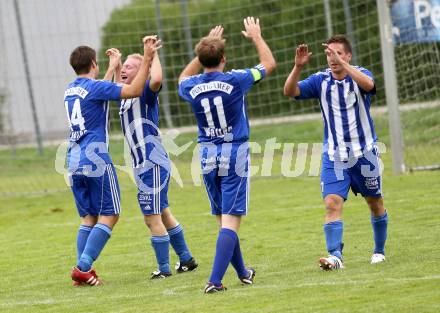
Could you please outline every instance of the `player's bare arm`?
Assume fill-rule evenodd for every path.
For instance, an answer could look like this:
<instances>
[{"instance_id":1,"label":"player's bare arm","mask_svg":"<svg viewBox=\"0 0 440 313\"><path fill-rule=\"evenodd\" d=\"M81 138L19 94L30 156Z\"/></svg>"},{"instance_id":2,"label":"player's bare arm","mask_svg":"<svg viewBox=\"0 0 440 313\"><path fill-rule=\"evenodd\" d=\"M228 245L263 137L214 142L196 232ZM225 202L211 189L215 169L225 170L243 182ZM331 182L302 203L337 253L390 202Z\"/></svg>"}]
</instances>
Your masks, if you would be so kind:
<instances>
[{"instance_id":1,"label":"player's bare arm","mask_svg":"<svg viewBox=\"0 0 440 313\"><path fill-rule=\"evenodd\" d=\"M189 77L197 74L201 71L202 67L202 65L199 60L196 56L185 68L182 72L179 77L179 83L183 80ZM212 37L222 39L222 36L224 29L221 25L216 26L210 30L210 32L207 37Z\"/></svg>"},{"instance_id":2,"label":"player's bare arm","mask_svg":"<svg viewBox=\"0 0 440 313\"><path fill-rule=\"evenodd\" d=\"M347 73L364 91L369 92L373 90L375 86L373 81L370 77L354 67L347 62L342 59L337 52L328 45L327 44L323 44L326 54L334 58L335 61L340 64Z\"/></svg>"},{"instance_id":3,"label":"player's bare arm","mask_svg":"<svg viewBox=\"0 0 440 313\"><path fill-rule=\"evenodd\" d=\"M191 76L195 75L199 73L202 67L202 66L198 58L199 57L195 57L185 68L182 72L179 77L179 83L183 80Z\"/></svg>"},{"instance_id":4,"label":"player's bare arm","mask_svg":"<svg viewBox=\"0 0 440 313\"><path fill-rule=\"evenodd\" d=\"M119 61L119 63L115 70L114 75L114 81L118 83L121 83L122 81L121 73L122 69L122 56Z\"/></svg>"},{"instance_id":5,"label":"player's bare arm","mask_svg":"<svg viewBox=\"0 0 440 313\"><path fill-rule=\"evenodd\" d=\"M301 92L298 83L300 79L301 72L305 65L309 62L312 52L309 52L307 44L300 44L296 49L294 67L288 77L285 83L284 88L284 95L294 97L299 96Z\"/></svg>"},{"instance_id":6,"label":"player's bare arm","mask_svg":"<svg viewBox=\"0 0 440 313\"><path fill-rule=\"evenodd\" d=\"M144 53L142 61L138 72L131 84L124 84L121 91L121 99L127 99L137 97L141 95L143 91L146 82L150 74L150 69L155 53L162 47L160 40L151 36L147 36L143 38L144 48Z\"/></svg>"},{"instance_id":7,"label":"player's bare arm","mask_svg":"<svg viewBox=\"0 0 440 313\"><path fill-rule=\"evenodd\" d=\"M266 71L266 75L270 75L274 71L276 67L276 62L271 51L269 47L265 41L262 36L261 31L260 23L258 18L250 17L244 18L244 24L245 30L241 32L245 37L252 40L256 48L259 58L260 62L264 67Z\"/></svg>"},{"instance_id":8,"label":"player's bare arm","mask_svg":"<svg viewBox=\"0 0 440 313\"><path fill-rule=\"evenodd\" d=\"M158 52L156 50L152 63L151 68L150 89L155 92L159 91L160 88L162 84L162 81L163 77L161 64Z\"/></svg>"},{"instance_id":9,"label":"player's bare arm","mask_svg":"<svg viewBox=\"0 0 440 313\"><path fill-rule=\"evenodd\" d=\"M117 68L121 62L121 54L119 50L115 48L111 48L106 51L106 54L109 58L109 65L107 70L103 78L103 80L107 80L111 81L115 72Z\"/></svg>"}]
</instances>

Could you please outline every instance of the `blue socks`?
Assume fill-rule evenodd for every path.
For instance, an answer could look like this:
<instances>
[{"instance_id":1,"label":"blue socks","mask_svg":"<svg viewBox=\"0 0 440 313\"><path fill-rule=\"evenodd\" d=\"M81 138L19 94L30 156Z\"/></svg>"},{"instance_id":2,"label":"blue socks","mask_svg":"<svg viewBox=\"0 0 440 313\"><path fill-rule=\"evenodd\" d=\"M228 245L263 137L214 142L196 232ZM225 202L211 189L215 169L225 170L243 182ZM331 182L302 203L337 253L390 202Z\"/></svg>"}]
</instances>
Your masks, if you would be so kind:
<instances>
[{"instance_id":1,"label":"blue socks","mask_svg":"<svg viewBox=\"0 0 440 313\"><path fill-rule=\"evenodd\" d=\"M169 251L170 237L167 233L167 235L161 236L153 236L151 237L151 241L156 257L160 272L169 273L171 272L169 264Z\"/></svg>"},{"instance_id":2,"label":"blue socks","mask_svg":"<svg viewBox=\"0 0 440 313\"><path fill-rule=\"evenodd\" d=\"M89 236L89 235L93 228L92 226L80 225L77 236L77 262L78 262L83 252L86 245L87 240Z\"/></svg>"},{"instance_id":3,"label":"blue socks","mask_svg":"<svg viewBox=\"0 0 440 313\"><path fill-rule=\"evenodd\" d=\"M169 235L170 242L177 255L179 256L180 262L184 262L189 261L192 257L192 256L187 246L185 241L183 229L181 225L177 224L178 225L173 228L167 230L167 231Z\"/></svg>"},{"instance_id":4,"label":"blue socks","mask_svg":"<svg viewBox=\"0 0 440 313\"><path fill-rule=\"evenodd\" d=\"M247 277L248 275L248 271L246 267L245 266L240 247L240 242L238 236L237 239L234 251L231 259L231 263L232 265L236 271L239 278Z\"/></svg>"},{"instance_id":5,"label":"blue socks","mask_svg":"<svg viewBox=\"0 0 440 313\"><path fill-rule=\"evenodd\" d=\"M222 228L219 233L216 246L216 253L212 270L211 276L209 281L217 286L221 286L221 281L225 273L233 255L236 245L238 238L237 234L232 230L226 228Z\"/></svg>"},{"instance_id":6,"label":"blue socks","mask_svg":"<svg viewBox=\"0 0 440 313\"><path fill-rule=\"evenodd\" d=\"M325 224L324 225L324 231L326 239L327 247L328 252L332 255L342 258L342 251L343 245L342 241L343 231L343 221L335 221ZM375 245L374 253L384 254L385 243L387 238L387 233L388 217L387 212L381 216L371 216L371 222L373 229Z\"/></svg>"},{"instance_id":7,"label":"blue socks","mask_svg":"<svg viewBox=\"0 0 440 313\"><path fill-rule=\"evenodd\" d=\"M384 250L385 244L387 237L387 231L388 217L387 212L381 216L371 216L371 222L373 229L375 245L374 253L377 253L384 254Z\"/></svg>"},{"instance_id":8,"label":"blue socks","mask_svg":"<svg viewBox=\"0 0 440 313\"><path fill-rule=\"evenodd\" d=\"M82 254L78 262L77 266L81 271L86 272L90 270L94 261L96 260L110 237L112 232L111 228L104 224L99 223L94 226L89 235Z\"/></svg>"},{"instance_id":9,"label":"blue socks","mask_svg":"<svg viewBox=\"0 0 440 313\"><path fill-rule=\"evenodd\" d=\"M342 259L342 251L343 245L342 241L343 233L343 222L339 220L340 221L329 222L331 223L324 224L323 228L325 233L327 249L330 254Z\"/></svg>"}]
</instances>

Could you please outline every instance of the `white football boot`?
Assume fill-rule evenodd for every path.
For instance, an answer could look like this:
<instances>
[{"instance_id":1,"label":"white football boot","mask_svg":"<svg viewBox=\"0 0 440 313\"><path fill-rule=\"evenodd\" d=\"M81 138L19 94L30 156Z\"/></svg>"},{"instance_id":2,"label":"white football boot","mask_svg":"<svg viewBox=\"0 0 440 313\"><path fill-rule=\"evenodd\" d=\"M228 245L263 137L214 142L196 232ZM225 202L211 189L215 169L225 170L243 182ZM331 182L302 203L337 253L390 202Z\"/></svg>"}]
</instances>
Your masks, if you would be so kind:
<instances>
[{"instance_id":1,"label":"white football boot","mask_svg":"<svg viewBox=\"0 0 440 313\"><path fill-rule=\"evenodd\" d=\"M377 253L374 253L371 258L371 264L376 264L384 262L386 258L385 259L385 255Z\"/></svg>"}]
</instances>

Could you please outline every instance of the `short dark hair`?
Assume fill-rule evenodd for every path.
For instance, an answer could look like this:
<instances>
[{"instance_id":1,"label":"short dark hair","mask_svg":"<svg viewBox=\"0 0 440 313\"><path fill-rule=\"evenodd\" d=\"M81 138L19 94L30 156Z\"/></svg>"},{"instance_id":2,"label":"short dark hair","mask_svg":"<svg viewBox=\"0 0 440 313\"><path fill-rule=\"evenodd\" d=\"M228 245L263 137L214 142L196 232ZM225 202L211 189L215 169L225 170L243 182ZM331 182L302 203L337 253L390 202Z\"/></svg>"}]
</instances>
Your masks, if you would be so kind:
<instances>
[{"instance_id":1,"label":"short dark hair","mask_svg":"<svg viewBox=\"0 0 440 313\"><path fill-rule=\"evenodd\" d=\"M224 39L209 37L203 37L196 46L195 51L196 54L203 67L207 68L211 68L216 67L220 64L221 60L224 55L225 47L225 41Z\"/></svg>"},{"instance_id":2,"label":"short dark hair","mask_svg":"<svg viewBox=\"0 0 440 313\"><path fill-rule=\"evenodd\" d=\"M93 60L96 64L96 52L94 49L87 46L79 46L73 50L70 56L70 64L74 70L77 75L89 73L92 66Z\"/></svg>"},{"instance_id":3,"label":"short dark hair","mask_svg":"<svg viewBox=\"0 0 440 313\"><path fill-rule=\"evenodd\" d=\"M345 52L352 53L352 48L351 44L349 40L346 35L341 34L337 34L330 37L326 42L327 46L328 45L332 43L336 43L343 44Z\"/></svg>"}]
</instances>

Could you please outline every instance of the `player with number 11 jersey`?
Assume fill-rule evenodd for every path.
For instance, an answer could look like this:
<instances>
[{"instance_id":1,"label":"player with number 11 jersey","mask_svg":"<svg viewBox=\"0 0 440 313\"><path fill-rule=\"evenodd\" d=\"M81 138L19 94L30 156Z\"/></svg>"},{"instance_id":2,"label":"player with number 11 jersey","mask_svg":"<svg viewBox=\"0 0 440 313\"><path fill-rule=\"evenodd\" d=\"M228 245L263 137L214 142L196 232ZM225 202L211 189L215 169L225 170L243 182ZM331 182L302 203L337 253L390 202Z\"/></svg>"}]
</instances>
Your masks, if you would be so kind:
<instances>
[{"instance_id":1,"label":"player with number 11 jersey","mask_svg":"<svg viewBox=\"0 0 440 313\"><path fill-rule=\"evenodd\" d=\"M249 194L249 149L248 145L249 127L245 97L250 88L272 72L276 65L270 49L262 38L259 20L249 17L244 20L245 30L242 34L253 41L259 56L260 64L250 69L238 70L223 72L226 62L224 50L226 44L222 38L223 27L219 26L213 28L208 36L201 39L196 48L197 57L186 66L179 78L179 95L190 104L195 115L199 129L198 140L200 144L200 155L203 178L211 206L212 214L215 215L221 229L218 236L216 248L216 254L210 278L204 290L206 294L226 290L222 283L222 279L230 262L235 269L238 277L243 284L253 284L255 269L245 267L239 244L238 232L242 216L247 214ZM203 66L204 74L197 75Z\"/></svg>"},{"instance_id":2,"label":"player with number 11 jersey","mask_svg":"<svg viewBox=\"0 0 440 313\"><path fill-rule=\"evenodd\" d=\"M247 141L249 137L249 127L245 96L252 86L262 80L266 74L265 68L260 64L250 69L238 70L234 70L225 73L221 72L210 72L199 75L193 76L181 82L179 90L180 96L190 103L198 124L198 140L200 143L209 142L216 144L221 144L225 142L234 142L238 143Z\"/></svg>"}]
</instances>

